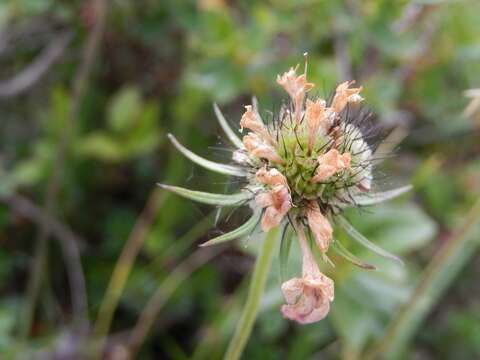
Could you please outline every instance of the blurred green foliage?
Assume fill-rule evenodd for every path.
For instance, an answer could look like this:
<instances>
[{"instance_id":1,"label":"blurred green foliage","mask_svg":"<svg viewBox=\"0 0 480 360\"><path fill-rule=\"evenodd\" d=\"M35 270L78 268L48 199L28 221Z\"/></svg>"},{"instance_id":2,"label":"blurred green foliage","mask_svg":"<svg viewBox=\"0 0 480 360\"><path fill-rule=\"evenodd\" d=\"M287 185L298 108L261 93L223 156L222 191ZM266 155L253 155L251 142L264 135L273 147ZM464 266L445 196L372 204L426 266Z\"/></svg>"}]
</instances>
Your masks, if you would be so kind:
<instances>
[{"instance_id":1,"label":"blurred green foliage","mask_svg":"<svg viewBox=\"0 0 480 360\"><path fill-rule=\"evenodd\" d=\"M262 309L244 358L274 359L357 358L378 339L401 306L409 301L422 269L451 234L480 193L480 114L465 116L463 111L468 102L462 91L480 87L480 3L476 1L363 1L289 0L109 1L105 27L83 97L75 100L72 89L88 40L98 19L95 6L98 0L81 1L37 0L7 0L0 3L0 89L30 64L61 31L70 31L74 36L61 56L40 79L14 97L0 98L0 245L0 352L11 358L21 358L31 351L53 351L74 346L66 331L73 318L65 262L57 242L49 242L49 255L35 320L27 341L18 340L18 318L27 301L26 290L39 222L12 207L12 199L23 195L42 208L66 131L70 133L60 174L59 195L52 215L82 238L81 251L89 302L89 318L93 323L119 255L157 181L213 192L234 191L236 184L191 165L165 139L168 131L195 152L216 161L229 162L230 153L214 117L211 103L217 102L233 125L252 95L257 96L264 115L279 108L283 95L275 82L276 75L303 61L302 53L309 52L309 79L318 85L317 93L328 97L337 82L353 78L364 87L366 103L377 114L375 121L388 131L399 127L410 135L378 171L378 188L386 189L411 181L415 188L413 195L379 208L352 211L346 215L365 236L405 259L404 268L387 262L350 242L345 234L336 229L336 236L353 254L379 267L377 273L361 270L335 256L336 269L323 269L337 281L335 300L329 320L303 327L284 321L277 309L281 303L279 263L275 261ZM139 353L139 358L220 359L238 318L259 236L255 234L235 244L191 275L165 304ZM143 247L130 276L111 329L112 339L133 327L149 298L177 265L220 229L229 230L244 221L247 211L228 214L216 225L211 209L162 193ZM434 359L471 359L480 357L478 259L474 257L432 309L426 322L400 357ZM288 266L289 275L299 273L300 253L293 241ZM80 103L77 122L71 123L72 103Z\"/></svg>"}]
</instances>

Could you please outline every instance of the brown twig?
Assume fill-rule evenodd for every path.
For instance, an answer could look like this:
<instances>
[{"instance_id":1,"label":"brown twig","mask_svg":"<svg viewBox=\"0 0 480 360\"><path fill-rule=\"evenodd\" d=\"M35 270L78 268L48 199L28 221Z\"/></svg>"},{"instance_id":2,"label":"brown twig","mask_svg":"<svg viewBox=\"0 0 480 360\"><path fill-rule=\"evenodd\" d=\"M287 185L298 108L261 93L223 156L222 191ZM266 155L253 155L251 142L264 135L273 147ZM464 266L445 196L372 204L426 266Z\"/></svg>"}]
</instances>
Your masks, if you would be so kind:
<instances>
[{"instance_id":1,"label":"brown twig","mask_svg":"<svg viewBox=\"0 0 480 360\"><path fill-rule=\"evenodd\" d=\"M65 264L69 280L72 304L74 309L87 309L87 301L86 288L80 256L80 245L86 242L77 235L66 225L62 223L50 214L45 212L26 197L19 195L11 195L9 196L1 196L0 201L8 205L12 211L24 217L37 224L48 223L52 234L59 242L65 259Z\"/></svg>"},{"instance_id":2,"label":"brown twig","mask_svg":"<svg viewBox=\"0 0 480 360\"><path fill-rule=\"evenodd\" d=\"M22 71L14 76L10 79L0 82L0 98L5 98L7 99L19 95L27 90L41 79L43 75L45 75L50 67L60 58L70 41L72 36L70 32L64 32L56 37L37 57L33 62Z\"/></svg>"}]
</instances>

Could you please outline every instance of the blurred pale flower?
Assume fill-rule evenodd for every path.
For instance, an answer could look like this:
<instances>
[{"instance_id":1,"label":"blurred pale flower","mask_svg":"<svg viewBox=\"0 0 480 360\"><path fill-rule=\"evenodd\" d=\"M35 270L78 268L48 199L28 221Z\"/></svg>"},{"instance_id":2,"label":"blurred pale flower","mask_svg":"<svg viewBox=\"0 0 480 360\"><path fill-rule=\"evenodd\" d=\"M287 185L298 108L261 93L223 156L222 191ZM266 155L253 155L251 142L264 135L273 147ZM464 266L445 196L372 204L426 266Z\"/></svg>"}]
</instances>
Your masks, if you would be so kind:
<instances>
[{"instance_id":1,"label":"blurred pale flower","mask_svg":"<svg viewBox=\"0 0 480 360\"><path fill-rule=\"evenodd\" d=\"M480 88L476 89L470 89L465 91L464 94L467 97L471 99L464 111L464 115L467 117L470 117L474 115L479 109L480 111Z\"/></svg>"}]
</instances>

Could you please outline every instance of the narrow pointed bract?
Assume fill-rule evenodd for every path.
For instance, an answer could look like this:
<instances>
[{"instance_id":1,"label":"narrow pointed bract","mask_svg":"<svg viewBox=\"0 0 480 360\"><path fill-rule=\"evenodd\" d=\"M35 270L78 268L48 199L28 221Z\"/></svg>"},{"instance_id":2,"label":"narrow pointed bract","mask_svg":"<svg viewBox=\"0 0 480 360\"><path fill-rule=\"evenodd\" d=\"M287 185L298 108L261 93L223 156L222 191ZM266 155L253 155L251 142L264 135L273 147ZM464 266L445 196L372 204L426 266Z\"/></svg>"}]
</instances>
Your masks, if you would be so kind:
<instances>
[{"instance_id":1,"label":"narrow pointed bract","mask_svg":"<svg viewBox=\"0 0 480 360\"><path fill-rule=\"evenodd\" d=\"M164 189L175 193L181 196L191 200L206 204L222 206L238 206L250 199L251 199L252 195L246 191L236 194L231 195L210 193L191 190L179 187L162 184L157 184Z\"/></svg>"},{"instance_id":2,"label":"narrow pointed bract","mask_svg":"<svg viewBox=\"0 0 480 360\"><path fill-rule=\"evenodd\" d=\"M245 177L247 175L245 171L239 167L229 165L219 164L215 162L205 159L197 155L186 148L181 144L178 141L172 134L168 134L168 137L174 146L185 156L193 162L209 170L220 173L226 175L241 177Z\"/></svg>"},{"instance_id":3,"label":"narrow pointed bract","mask_svg":"<svg viewBox=\"0 0 480 360\"><path fill-rule=\"evenodd\" d=\"M353 254L341 244L338 240L334 240L331 245L331 248L341 256L353 264L361 268L369 270L376 270L377 268L373 265L369 264L362 260L357 257Z\"/></svg>"},{"instance_id":4,"label":"narrow pointed bract","mask_svg":"<svg viewBox=\"0 0 480 360\"><path fill-rule=\"evenodd\" d=\"M337 219L340 226L350 235L352 239L358 242L370 250L381 256L386 258L397 262L403 266L403 261L398 257L392 254L373 243L360 233L342 216L338 215Z\"/></svg>"},{"instance_id":5,"label":"narrow pointed bract","mask_svg":"<svg viewBox=\"0 0 480 360\"><path fill-rule=\"evenodd\" d=\"M214 103L213 106L215 114L220 125L227 136L231 143L239 149L243 148L243 144L241 140L231 128L223 115L221 111L216 103Z\"/></svg>"},{"instance_id":6,"label":"narrow pointed bract","mask_svg":"<svg viewBox=\"0 0 480 360\"><path fill-rule=\"evenodd\" d=\"M412 185L408 185L398 188L383 192L374 193L370 193L363 195L359 195L354 198L356 204L362 206L366 206L378 204L395 198L404 194L412 189Z\"/></svg>"},{"instance_id":7,"label":"narrow pointed bract","mask_svg":"<svg viewBox=\"0 0 480 360\"><path fill-rule=\"evenodd\" d=\"M249 234L254 230L258 223L260 219L261 215L261 211L256 211L246 222L239 227L234 230L211 239L208 241L200 245L201 247L215 245L232 240L237 239Z\"/></svg>"}]
</instances>

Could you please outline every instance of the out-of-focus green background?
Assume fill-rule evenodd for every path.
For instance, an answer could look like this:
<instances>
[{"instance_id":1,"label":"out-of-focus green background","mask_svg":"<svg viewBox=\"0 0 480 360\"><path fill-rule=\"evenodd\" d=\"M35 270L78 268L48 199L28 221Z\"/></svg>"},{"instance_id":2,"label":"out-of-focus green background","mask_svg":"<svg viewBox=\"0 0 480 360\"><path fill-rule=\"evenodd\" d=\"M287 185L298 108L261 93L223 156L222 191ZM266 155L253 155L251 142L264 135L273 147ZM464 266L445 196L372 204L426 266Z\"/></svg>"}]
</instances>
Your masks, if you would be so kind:
<instances>
[{"instance_id":1,"label":"out-of-focus green background","mask_svg":"<svg viewBox=\"0 0 480 360\"><path fill-rule=\"evenodd\" d=\"M376 121L397 139L407 136L377 173L380 190L412 182L413 192L384 206L347 214L362 234L405 259L405 267L387 262L350 242L343 232L335 232L355 254L379 266L380 272L365 272L338 259L336 268L328 272L336 281L336 296L329 318L315 325L299 326L281 318L280 277L276 260L257 324L245 352L245 359L360 359L376 355L406 359L480 359L480 284L478 209L473 206L480 194L480 90L465 90L480 88L480 1L249 0L159 0L5 0L0 3L0 354L0 358L86 359L95 352L95 341L104 340L104 359L128 359L132 339L137 339L136 359L221 359L244 301L258 235L216 249L198 250L198 245L221 230L229 230L241 223L248 211L236 211L215 223L215 210L162 192L155 184L161 182L214 192L234 191L236 183L196 167L176 152L165 136L170 132L197 154L228 163L231 151L214 117L212 103L216 101L232 124L237 124L244 106L256 94L263 113L277 110L285 96L275 83L276 75L303 61L302 53L309 52L309 79L317 84L317 94L328 95L339 81L354 79L364 87L365 102L377 116ZM118 275L111 281L115 266Z\"/></svg>"}]
</instances>

